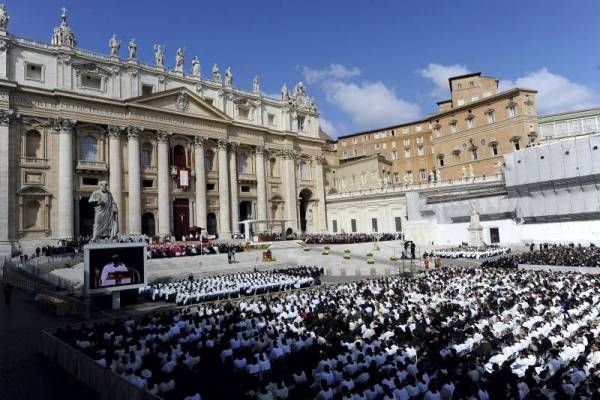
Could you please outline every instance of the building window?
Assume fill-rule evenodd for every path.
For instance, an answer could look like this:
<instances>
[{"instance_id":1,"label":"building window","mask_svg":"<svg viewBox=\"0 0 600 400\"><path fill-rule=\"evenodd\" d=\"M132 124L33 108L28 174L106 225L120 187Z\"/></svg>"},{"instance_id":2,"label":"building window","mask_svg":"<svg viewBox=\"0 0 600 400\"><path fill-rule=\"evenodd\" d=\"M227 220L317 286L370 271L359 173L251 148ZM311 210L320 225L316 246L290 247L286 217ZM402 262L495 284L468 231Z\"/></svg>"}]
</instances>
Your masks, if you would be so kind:
<instances>
[{"instance_id":1,"label":"building window","mask_svg":"<svg viewBox=\"0 0 600 400\"><path fill-rule=\"evenodd\" d=\"M41 148L42 138L40 133L35 130L31 130L26 133L25 138L25 157L30 158L37 158L35 159L42 158L42 153Z\"/></svg>"},{"instance_id":2,"label":"building window","mask_svg":"<svg viewBox=\"0 0 600 400\"><path fill-rule=\"evenodd\" d=\"M457 83L457 89L462 89L462 83Z\"/></svg>"},{"instance_id":3,"label":"building window","mask_svg":"<svg viewBox=\"0 0 600 400\"><path fill-rule=\"evenodd\" d=\"M518 139L514 139L512 140L513 148L516 151L520 150L520 140Z\"/></svg>"},{"instance_id":4,"label":"building window","mask_svg":"<svg viewBox=\"0 0 600 400\"><path fill-rule=\"evenodd\" d=\"M394 137L396 136L395 130L391 130L391 136Z\"/></svg>"},{"instance_id":5,"label":"building window","mask_svg":"<svg viewBox=\"0 0 600 400\"><path fill-rule=\"evenodd\" d=\"M337 221L338 220L332 220L332 229L333 233L337 233L338 232Z\"/></svg>"},{"instance_id":6,"label":"building window","mask_svg":"<svg viewBox=\"0 0 600 400\"><path fill-rule=\"evenodd\" d=\"M43 81L44 79L43 73L45 68L41 65L26 63L25 64L25 78L29 80Z\"/></svg>"},{"instance_id":7,"label":"building window","mask_svg":"<svg viewBox=\"0 0 600 400\"><path fill-rule=\"evenodd\" d=\"M215 154L212 150L207 150L205 153L205 167L206 171L212 171L214 166L214 162Z\"/></svg>"},{"instance_id":8,"label":"building window","mask_svg":"<svg viewBox=\"0 0 600 400\"><path fill-rule=\"evenodd\" d=\"M477 160L478 158L477 149L473 149L471 150L472 160Z\"/></svg>"},{"instance_id":9,"label":"building window","mask_svg":"<svg viewBox=\"0 0 600 400\"><path fill-rule=\"evenodd\" d=\"M357 156L358 154L358 152L356 148L354 148L353 151L353 156Z\"/></svg>"},{"instance_id":10,"label":"building window","mask_svg":"<svg viewBox=\"0 0 600 400\"><path fill-rule=\"evenodd\" d=\"M396 172L394 174L394 179L395 183L399 183L400 179L399 174L400 173Z\"/></svg>"},{"instance_id":11,"label":"building window","mask_svg":"<svg viewBox=\"0 0 600 400\"><path fill-rule=\"evenodd\" d=\"M371 219L372 227L372 231L376 233L378 232L378 222L377 218L373 218Z\"/></svg>"},{"instance_id":12,"label":"building window","mask_svg":"<svg viewBox=\"0 0 600 400\"><path fill-rule=\"evenodd\" d=\"M417 148L417 155L420 156L424 156L424 148L425 147L421 146Z\"/></svg>"},{"instance_id":13,"label":"building window","mask_svg":"<svg viewBox=\"0 0 600 400\"><path fill-rule=\"evenodd\" d=\"M347 158L348 157L348 153L345 149L343 152L343 158Z\"/></svg>"},{"instance_id":14,"label":"building window","mask_svg":"<svg viewBox=\"0 0 600 400\"><path fill-rule=\"evenodd\" d=\"M511 106L507 107L508 114L508 118L512 118L516 117L517 113L516 110L516 106L514 105L509 105Z\"/></svg>"},{"instance_id":15,"label":"building window","mask_svg":"<svg viewBox=\"0 0 600 400\"><path fill-rule=\"evenodd\" d=\"M43 208L38 200L29 200L24 204L23 223L23 229L35 229L40 227L42 218L42 212Z\"/></svg>"},{"instance_id":16,"label":"building window","mask_svg":"<svg viewBox=\"0 0 600 400\"><path fill-rule=\"evenodd\" d=\"M395 217L395 228L396 232L401 232L402 230L402 221L401 217Z\"/></svg>"},{"instance_id":17,"label":"building window","mask_svg":"<svg viewBox=\"0 0 600 400\"><path fill-rule=\"evenodd\" d=\"M355 136L352 140L353 144L357 144L357 139Z\"/></svg>"},{"instance_id":18,"label":"building window","mask_svg":"<svg viewBox=\"0 0 600 400\"><path fill-rule=\"evenodd\" d=\"M279 176L277 168L277 160L274 158L270 158L269 163L269 175L272 177L277 177Z\"/></svg>"},{"instance_id":19,"label":"building window","mask_svg":"<svg viewBox=\"0 0 600 400\"><path fill-rule=\"evenodd\" d=\"M298 173L301 180L308 180L310 179L310 175L308 163L304 160L300 160L298 164Z\"/></svg>"},{"instance_id":20,"label":"building window","mask_svg":"<svg viewBox=\"0 0 600 400\"><path fill-rule=\"evenodd\" d=\"M145 96L150 95L153 93L154 89L153 85L149 84L142 84L142 96Z\"/></svg>"},{"instance_id":21,"label":"building window","mask_svg":"<svg viewBox=\"0 0 600 400\"><path fill-rule=\"evenodd\" d=\"M442 156L440 157L438 157L438 163L439 167L444 167L444 157Z\"/></svg>"},{"instance_id":22,"label":"building window","mask_svg":"<svg viewBox=\"0 0 600 400\"><path fill-rule=\"evenodd\" d=\"M454 151L453 154L454 161L458 162L459 160L460 162L460 152L458 151Z\"/></svg>"},{"instance_id":23,"label":"building window","mask_svg":"<svg viewBox=\"0 0 600 400\"><path fill-rule=\"evenodd\" d=\"M204 98L204 100L208 105L213 106L214 104L214 99L212 98Z\"/></svg>"},{"instance_id":24,"label":"building window","mask_svg":"<svg viewBox=\"0 0 600 400\"><path fill-rule=\"evenodd\" d=\"M380 148L380 144L375 144L374 148L375 150L379 150Z\"/></svg>"},{"instance_id":25,"label":"building window","mask_svg":"<svg viewBox=\"0 0 600 400\"><path fill-rule=\"evenodd\" d=\"M153 186L153 180L149 179L143 179L142 182L142 186L145 188L152 188Z\"/></svg>"},{"instance_id":26,"label":"building window","mask_svg":"<svg viewBox=\"0 0 600 400\"><path fill-rule=\"evenodd\" d=\"M408 134L409 132L409 128L402 128L402 133L404 134Z\"/></svg>"},{"instance_id":27,"label":"building window","mask_svg":"<svg viewBox=\"0 0 600 400\"><path fill-rule=\"evenodd\" d=\"M297 121L297 128L300 132L304 131L305 117L303 116L298 116Z\"/></svg>"},{"instance_id":28,"label":"building window","mask_svg":"<svg viewBox=\"0 0 600 400\"><path fill-rule=\"evenodd\" d=\"M395 141L391 143L391 147L394 148L396 148L396 142Z\"/></svg>"},{"instance_id":29,"label":"building window","mask_svg":"<svg viewBox=\"0 0 600 400\"><path fill-rule=\"evenodd\" d=\"M267 116L267 120L269 125L274 125L275 123L275 115L270 113Z\"/></svg>"},{"instance_id":30,"label":"building window","mask_svg":"<svg viewBox=\"0 0 600 400\"><path fill-rule=\"evenodd\" d=\"M245 119L249 119L249 109L244 107L240 107L239 109L238 107L238 112L239 118ZM299 130L301 130L300 127Z\"/></svg>"},{"instance_id":31,"label":"building window","mask_svg":"<svg viewBox=\"0 0 600 400\"><path fill-rule=\"evenodd\" d=\"M492 155L495 156L499 155L498 154L498 148L496 143L492 143L490 146Z\"/></svg>"},{"instance_id":32,"label":"building window","mask_svg":"<svg viewBox=\"0 0 600 400\"><path fill-rule=\"evenodd\" d=\"M342 147L346 147L346 141L342 141Z\"/></svg>"},{"instance_id":33,"label":"building window","mask_svg":"<svg viewBox=\"0 0 600 400\"><path fill-rule=\"evenodd\" d=\"M490 111L486 113L488 125L489 124L495 123L495 115L493 111Z\"/></svg>"},{"instance_id":34,"label":"building window","mask_svg":"<svg viewBox=\"0 0 600 400\"><path fill-rule=\"evenodd\" d=\"M215 183L207 183L206 186L207 191L215 191Z\"/></svg>"},{"instance_id":35,"label":"building window","mask_svg":"<svg viewBox=\"0 0 600 400\"><path fill-rule=\"evenodd\" d=\"M239 172L243 174L247 174L251 173L250 168L248 154L244 152L240 152L238 155L238 164Z\"/></svg>"},{"instance_id":36,"label":"building window","mask_svg":"<svg viewBox=\"0 0 600 400\"><path fill-rule=\"evenodd\" d=\"M451 133L457 133L458 131L457 127L457 123L458 122L454 121L450 123Z\"/></svg>"},{"instance_id":37,"label":"building window","mask_svg":"<svg viewBox=\"0 0 600 400\"><path fill-rule=\"evenodd\" d=\"M88 135L83 138L81 144L81 159L88 161L97 161L97 140L94 136Z\"/></svg>"},{"instance_id":38,"label":"building window","mask_svg":"<svg viewBox=\"0 0 600 400\"><path fill-rule=\"evenodd\" d=\"M392 151L391 154L391 159L393 160L397 160L398 158L398 152L396 151Z\"/></svg>"},{"instance_id":39,"label":"building window","mask_svg":"<svg viewBox=\"0 0 600 400\"><path fill-rule=\"evenodd\" d=\"M97 186L99 182L99 179L97 178L86 177L82 177L82 185L87 186Z\"/></svg>"},{"instance_id":40,"label":"building window","mask_svg":"<svg viewBox=\"0 0 600 400\"><path fill-rule=\"evenodd\" d=\"M84 88L92 89L97 90L101 90L102 86L102 77L97 75L89 74L82 74L81 77L81 86Z\"/></svg>"},{"instance_id":41,"label":"building window","mask_svg":"<svg viewBox=\"0 0 600 400\"><path fill-rule=\"evenodd\" d=\"M468 129L473 129L475 125L474 124L474 119L475 118L471 117L467 119L467 125Z\"/></svg>"},{"instance_id":42,"label":"building window","mask_svg":"<svg viewBox=\"0 0 600 400\"><path fill-rule=\"evenodd\" d=\"M152 144L148 143L144 143L142 146L141 151L141 158L142 164L144 167L148 167L152 165Z\"/></svg>"},{"instance_id":43,"label":"building window","mask_svg":"<svg viewBox=\"0 0 600 400\"><path fill-rule=\"evenodd\" d=\"M411 156L411 152L410 147L409 149L405 149L405 150L404 154L405 158L410 158Z\"/></svg>"},{"instance_id":44,"label":"building window","mask_svg":"<svg viewBox=\"0 0 600 400\"><path fill-rule=\"evenodd\" d=\"M437 126L434 129L434 133L435 137L440 137L441 135L441 127Z\"/></svg>"},{"instance_id":45,"label":"building window","mask_svg":"<svg viewBox=\"0 0 600 400\"><path fill-rule=\"evenodd\" d=\"M415 130L417 131L415 132L421 132L422 128L421 125L417 125Z\"/></svg>"},{"instance_id":46,"label":"building window","mask_svg":"<svg viewBox=\"0 0 600 400\"><path fill-rule=\"evenodd\" d=\"M351 219L351 229L352 233L356 233L357 232L357 228L356 219Z\"/></svg>"},{"instance_id":47,"label":"building window","mask_svg":"<svg viewBox=\"0 0 600 400\"><path fill-rule=\"evenodd\" d=\"M469 85L470 87L474 87L474 81L469 81Z\"/></svg>"},{"instance_id":48,"label":"building window","mask_svg":"<svg viewBox=\"0 0 600 400\"><path fill-rule=\"evenodd\" d=\"M250 191L250 186L243 185L242 187L241 185L241 192L245 193L249 193L251 190Z\"/></svg>"},{"instance_id":49,"label":"building window","mask_svg":"<svg viewBox=\"0 0 600 400\"><path fill-rule=\"evenodd\" d=\"M426 180L427 178L427 174L425 169L421 169L420 168L419 173L420 180Z\"/></svg>"},{"instance_id":50,"label":"building window","mask_svg":"<svg viewBox=\"0 0 600 400\"><path fill-rule=\"evenodd\" d=\"M382 146L383 149L386 149L387 148L387 144L385 143L383 143Z\"/></svg>"}]
</instances>

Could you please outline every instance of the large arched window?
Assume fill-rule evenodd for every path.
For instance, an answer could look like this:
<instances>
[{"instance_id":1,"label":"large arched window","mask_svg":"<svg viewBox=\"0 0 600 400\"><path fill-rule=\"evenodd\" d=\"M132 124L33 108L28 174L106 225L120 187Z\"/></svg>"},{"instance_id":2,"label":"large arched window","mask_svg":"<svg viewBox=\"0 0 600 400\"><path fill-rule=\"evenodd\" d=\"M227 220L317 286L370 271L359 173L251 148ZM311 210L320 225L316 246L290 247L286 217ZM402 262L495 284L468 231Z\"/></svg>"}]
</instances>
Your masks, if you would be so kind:
<instances>
[{"instance_id":1,"label":"large arched window","mask_svg":"<svg viewBox=\"0 0 600 400\"><path fill-rule=\"evenodd\" d=\"M186 168L187 166L186 157L186 153L184 147L180 145L176 145L173 150L173 159L174 163L173 164L177 167L182 168Z\"/></svg>"},{"instance_id":2,"label":"large arched window","mask_svg":"<svg viewBox=\"0 0 600 400\"><path fill-rule=\"evenodd\" d=\"M279 175L277 167L277 161L275 157L269 159L269 176L274 177L278 177Z\"/></svg>"},{"instance_id":3,"label":"large arched window","mask_svg":"<svg viewBox=\"0 0 600 400\"><path fill-rule=\"evenodd\" d=\"M84 136L81 142L81 159L89 161L97 161L97 140L94 136L88 135Z\"/></svg>"},{"instance_id":4,"label":"large arched window","mask_svg":"<svg viewBox=\"0 0 600 400\"><path fill-rule=\"evenodd\" d=\"M42 158L41 143L41 134L35 130L31 130L26 133L25 140L25 157L30 158Z\"/></svg>"},{"instance_id":5,"label":"large arched window","mask_svg":"<svg viewBox=\"0 0 600 400\"><path fill-rule=\"evenodd\" d=\"M141 152L141 158L142 164L145 168L152 165L152 144L147 142L142 145Z\"/></svg>"},{"instance_id":6,"label":"large arched window","mask_svg":"<svg viewBox=\"0 0 600 400\"><path fill-rule=\"evenodd\" d=\"M244 152L240 152L238 155L238 163L239 173L246 174L251 172L249 166L249 161L248 154Z\"/></svg>"},{"instance_id":7,"label":"large arched window","mask_svg":"<svg viewBox=\"0 0 600 400\"><path fill-rule=\"evenodd\" d=\"M33 229L41 227L41 207L40 203L37 199L28 201L24 204L23 215L23 229Z\"/></svg>"},{"instance_id":8,"label":"large arched window","mask_svg":"<svg viewBox=\"0 0 600 400\"><path fill-rule=\"evenodd\" d=\"M305 180L309 180L310 178L309 166L307 162L304 160L300 160L298 164L298 174L300 179Z\"/></svg>"},{"instance_id":9,"label":"large arched window","mask_svg":"<svg viewBox=\"0 0 600 400\"><path fill-rule=\"evenodd\" d=\"M207 150L205 153L205 169L208 171L212 171L214 166L214 159L215 155L214 151L210 150Z\"/></svg>"}]
</instances>

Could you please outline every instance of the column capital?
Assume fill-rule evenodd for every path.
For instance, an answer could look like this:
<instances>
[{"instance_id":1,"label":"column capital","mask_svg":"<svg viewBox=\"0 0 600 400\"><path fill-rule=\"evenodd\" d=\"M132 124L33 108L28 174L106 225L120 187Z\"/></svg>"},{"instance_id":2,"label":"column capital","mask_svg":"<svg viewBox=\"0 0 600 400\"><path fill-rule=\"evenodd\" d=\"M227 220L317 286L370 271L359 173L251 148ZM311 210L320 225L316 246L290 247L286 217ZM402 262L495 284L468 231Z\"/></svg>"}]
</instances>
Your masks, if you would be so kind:
<instances>
[{"instance_id":1,"label":"column capital","mask_svg":"<svg viewBox=\"0 0 600 400\"><path fill-rule=\"evenodd\" d=\"M193 141L193 146L198 148L202 148L205 147L205 146L208 141L209 140L205 137L201 136L194 136Z\"/></svg>"},{"instance_id":2,"label":"column capital","mask_svg":"<svg viewBox=\"0 0 600 400\"><path fill-rule=\"evenodd\" d=\"M109 138L119 138L125 129L126 128L114 125L109 125L108 128L108 134Z\"/></svg>"},{"instance_id":3,"label":"column capital","mask_svg":"<svg viewBox=\"0 0 600 400\"><path fill-rule=\"evenodd\" d=\"M313 158L316 162L317 164L322 165L326 164L326 157L321 154L317 154L319 155L314 155Z\"/></svg>"},{"instance_id":4,"label":"column capital","mask_svg":"<svg viewBox=\"0 0 600 400\"><path fill-rule=\"evenodd\" d=\"M156 134L157 142L160 143L168 143L169 139L171 135L169 132L162 130L158 130Z\"/></svg>"},{"instance_id":5,"label":"column capital","mask_svg":"<svg viewBox=\"0 0 600 400\"><path fill-rule=\"evenodd\" d=\"M72 133L74 128L77 123L77 120L68 119L58 117L60 118L52 119L50 122L52 129L55 133Z\"/></svg>"},{"instance_id":6,"label":"column capital","mask_svg":"<svg viewBox=\"0 0 600 400\"><path fill-rule=\"evenodd\" d=\"M229 142L227 140L223 139L219 139L217 142L217 147L218 145L219 150L227 150L228 146L229 146Z\"/></svg>"},{"instance_id":7,"label":"column capital","mask_svg":"<svg viewBox=\"0 0 600 400\"><path fill-rule=\"evenodd\" d=\"M13 109L9 109L5 110L0 110L0 125L3 126L10 126L18 117L19 116L15 113Z\"/></svg>"},{"instance_id":8,"label":"column capital","mask_svg":"<svg viewBox=\"0 0 600 400\"><path fill-rule=\"evenodd\" d=\"M294 159L298 158L298 154L296 151L288 149L286 149L281 151L281 155L283 159L296 160Z\"/></svg>"},{"instance_id":9,"label":"column capital","mask_svg":"<svg viewBox=\"0 0 600 400\"><path fill-rule=\"evenodd\" d=\"M235 142L230 142L229 144L229 148L232 153L238 152L237 151L239 147L239 143Z\"/></svg>"},{"instance_id":10,"label":"column capital","mask_svg":"<svg viewBox=\"0 0 600 400\"><path fill-rule=\"evenodd\" d=\"M134 140L138 138L140 133L142 132L142 129L137 127L136 127L131 126L127 128L127 135L129 140L134 139Z\"/></svg>"},{"instance_id":11,"label":"column capital","mask_svg":"<svg viewBox=\"0 0 600 400\"><path fill-rule=\"evenodd\" d=\"M255 151L257 155L264 155L262 156L268 155L268 149L261 145L259 145L255 147Z\"/></svg>"}]
</instances>

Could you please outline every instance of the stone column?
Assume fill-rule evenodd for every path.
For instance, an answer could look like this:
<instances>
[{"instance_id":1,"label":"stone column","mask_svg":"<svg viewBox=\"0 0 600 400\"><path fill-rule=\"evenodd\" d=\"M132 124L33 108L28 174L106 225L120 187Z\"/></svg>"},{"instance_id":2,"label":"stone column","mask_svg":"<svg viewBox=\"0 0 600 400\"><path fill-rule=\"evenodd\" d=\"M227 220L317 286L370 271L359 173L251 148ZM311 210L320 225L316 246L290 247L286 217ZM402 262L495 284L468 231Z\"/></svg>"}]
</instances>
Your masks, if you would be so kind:
<instances>
[{"instance_id":1,"label":"stone column","mask_svg":"<svg viewBox=\"0 0 600 400\"><path fill-rule=\"evenodd\" d=\"M222 239L226 239L230 237L231 231L231 225L229 209L230 208L229 187L228 164L228 156L227 152L228 142L225 140L218 140L219 186L219 218L220 222L219 231L219 237Z\"/></svg>"},{"instance_id":2,"label":"stone column","mask_svg":"<svg viewBox=\"0 0 600 400\"><path fill-rule=\"evenodd\" d=\"M284 191L285 208L284 219L288 221L285 222L286 229L290 226L295 232L298 231L298 221L297 216L298 206L296 184L296 164L295 166L296 153L292 150L285 150L282 152L283 162L283 173L284 179L283 183Z\"/></svg>"},{"instance_id":3,"label":"stone column","mask_svg":"<svg viewBox=\"0 0 600 400\"><path fill-rule=\"evenodd\" d=\"M122 193L123 189L122 184L122 176L121 143L120 137L123 128L111 125L108 128L109 150L109 189L117 206L118 212L118 219L119 231L123 233L123 218L124 216L122 202Z\"/></svg>"},{"instance_id":4,"label":"stone column","mask_svg":"<svg viewBox=\"0 0 600 400\"><path fill-rule=\"evenodd\" d=\"M74 185L73 144L73 131L76 121L64 119L60 119L56 121L55 129L58 134L59 149L58 160L58 191L57 195L58 217L58 238L63 239L73 239L74 217L74 208L73 189Z\"/></svg>"},{"instance_id":5,"label":"stone column","mask_svg":"<svg viewBox=\"0 0 600 400\"><path fill-rule=\"evenodd\" d=\"M194 153L195 175L195 183L196 195L195 202L196 226L207 229L207 207L206 184L205 161L205 147L206 139L202 137L196 136L194 139Z\"/></svg>"},{"instance_id":6,"label":"stone column","mask_svg":"<svg viewBox=\"0 0 600 400\"><path fill-rule=\"evenodd\" d=\"M265 168L265 158L264 156L266 152L265 148L261 146L256 146L256 167L257 189L257 219L262 220L267 220L267 190ZM267 226L265 222L258 225L258 230L261 232L265 231Z\"/></svg>"},{"instance_id":7,"label":"stone column","mask_svg":"<svg viewBox=\"0 0 600 400\"><path fill-rule=\"evenodd\" d=\"M325 158L320 155L315 157L315 182L317 193L318 203L318 207L316 219L316 230L322 232L327 232L327 221L326 210L325 195L324 170Z\"/></svg>"},{"instance_id":8,"label":"stone column","mask_svg":"<svg viewBox=\"0 0 600 400\"><path fill-rule=\"evenodd\" d=\"M11 180L14 180L11 171L14 164L14 156L15 158L14 146L10 145L14 138L11 139L10 125L14 122L14 115L13 110L1 110L0 113L0 256L12 256L12 242L14 238L12 234L15 230L16 221L15 214L16 209L14 195L15 189L11 187Z\"/></svg>"},{"instance_id":9,"label":"stone column","mask_svg":"<svg viewBox=\"0 0 600 400\"><path fill-rule=\"evenodd\" d=\"M170 175L168 133L164 131L157 131L157 157L158 161L157 165L158 207L158 235L161 237L170 237L171 233L170 226L170 213L171 215L170 204L169 185Z\"/></svg>"},{"instance_id":10,"label":"stone column","mask_svg":"<svg viewBox=\"0 0 600 400\"><path fill-rule=\"evenodd\" d=\"M129 127L128 130L128 233L133 234L141 234L141 186L140 181L141 177L140 164L140 156L139 135L142 129L135 127Z\"/></svg>"},{"instance_id":11,"label":"stone column","mask_svg":"<svg viewBox=\"0 0 600 400\"><path fill-rule=\"evenodd\" d=\"M229 162L230 189L231 203L231 208L232 232L239 233L239 198L238 193L239 189L238 185L237 166L237 155L238 143L230 143Z\"/></svg>"}]
</instances>

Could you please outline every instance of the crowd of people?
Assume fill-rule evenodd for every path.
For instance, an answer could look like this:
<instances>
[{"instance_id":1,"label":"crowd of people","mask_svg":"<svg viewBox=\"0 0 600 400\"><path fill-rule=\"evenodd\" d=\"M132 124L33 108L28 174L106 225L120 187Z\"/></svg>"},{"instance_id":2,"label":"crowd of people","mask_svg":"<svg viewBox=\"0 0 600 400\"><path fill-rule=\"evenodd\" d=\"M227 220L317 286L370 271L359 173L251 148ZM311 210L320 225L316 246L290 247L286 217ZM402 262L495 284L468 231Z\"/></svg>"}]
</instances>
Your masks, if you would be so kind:
<instances>
[{"instance_id":1,"label":"crowd of people","mask_svg":"<svg viewBox=\"0 0 600 400\"><path fill-rule=\"evenodd\" d=\"M155 283L139 289L140 294L147 295L152 301L165 301L174 302L179 305L186 305L215 300L231 299L243 296L259 295L271 292L276 292L306 287L316 284L320 284L321 269L314 267L295 267L262 272L256 271L211 276L195 279L191 275L188 279Z\"/></svg>"},{"instance_id":2,"label":"crowd of people","mask_svg":"<svg viewBox=\"0 0 600 400\"><path fill-rule=\"evenodd\" d=\"M511 248L495 246L484 246L480 247L466 246L448 248L431 250L430 256L455 259L460 258L479 259L484 258L488 258L507 255L511 253Z\"/></svg>"},{"instance_id":3,"label":"crowd of people","mask_svg":"<svg viewBox=\"0 0 600 400\"><path fill-rule=\"evenodd\" d=\"M235 241L211 241L206 243L194 242L170 242L150 244L147 249L149 258L167 258L185 256L205 255L230 253L231 251L238 252L244 251L240 241Z\"/></svg>"},{"instance_id":4,"label":"crowd of people","mask_svg":"<svg viewBox=\"0 0 600 400\"><path fill-rule=\"evenodd\" d=\"M584 246L580 244L576 245L573 243L567 245L557 244L540 244L537 250L533 244L530 245L530 251L519 254L514 257L516 262L520 264L551 265L564 266L585 267L600 267L600 248L592 244L588 246Z\"/></svg>"},{"instance_id":5,"label":"crowd of people","mask_svg":"<svg viewBox=\"0 0 600 400\"><path fill-rule=\"evenodd\" d=\"M598 291L600 277L583 274L482 268L459 268L445 267L412 279L389 277L327 286L266 296L251 297L223 304L208 303L109 322L95 323L76 330L69 328L57 331L56 336L139 387L167 399L195 399L254 398L262 400L287 399L364 399L368 400L417 399L512 399L563 398L596 399L600 385L600 295Z\"/></svg>"},{"instance_id":6,"label":"crowd of people","mask_svg":"<svg viewBox=\"0 0 600 400\"><path fill-rule=\"evenodd\" d=\"M338 233L334 234L324 233L304 234L302 238L306 244L345 244L382 241L401 240L403 237L402 233L398 232L392 233Z\"/></svg>"}]
</instances>

